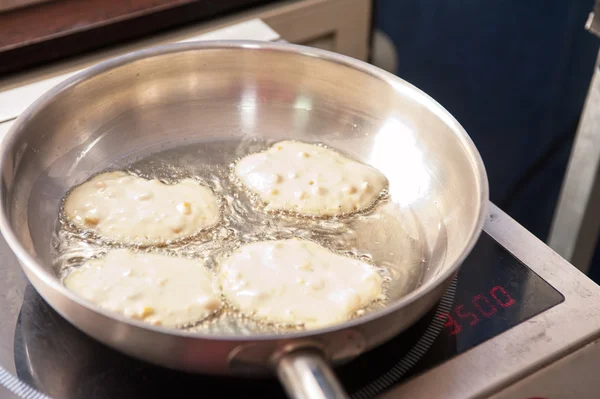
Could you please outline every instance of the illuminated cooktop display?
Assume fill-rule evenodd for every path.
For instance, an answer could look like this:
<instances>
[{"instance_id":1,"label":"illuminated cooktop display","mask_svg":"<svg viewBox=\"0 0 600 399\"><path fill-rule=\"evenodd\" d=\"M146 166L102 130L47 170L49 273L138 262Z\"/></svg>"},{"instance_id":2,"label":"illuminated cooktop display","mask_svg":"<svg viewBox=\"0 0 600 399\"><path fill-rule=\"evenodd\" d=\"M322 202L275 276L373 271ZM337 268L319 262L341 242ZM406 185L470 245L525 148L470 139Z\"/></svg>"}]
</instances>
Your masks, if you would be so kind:
<instances>
[{"instance_id":1,"label":"illuminated cooktop display","mask_svg":"<svg viewBox=\"0 0 600 399\"><path fill-rule=\"evenodd\" d=\"M563 301L562 295L483 232L481 237L462 267L456 280L438 305L410 329L382 346L367 353L346 365L337 368L336 373L347 390L355 399L374 397L389 388L442 363L466 351ZM283 390L275 379L252 380L233 378L192 375L155 367L120 354L92 340L66 322L43 301L30 285L26 292L25 305L21 310L15 332L14 357L18 378L56 399L133 397L160 398L198 395L215 388L221 397L285 397Z\"/></svg>"},{"instance_id":2,"label":"illuminated cooktop display","mask_svg":"<svg viewBox=\"0 0 600 399\"><path fill-rule=\"evenodd\" d=\"M488 236L484 233L458 275L456 294L453 309L442 316L445 328L441 337L446 340L454 339L457 353L461 353L497 335L543 311L563 301L564 297L552 287Z\"/></svg>"}]
</instances>

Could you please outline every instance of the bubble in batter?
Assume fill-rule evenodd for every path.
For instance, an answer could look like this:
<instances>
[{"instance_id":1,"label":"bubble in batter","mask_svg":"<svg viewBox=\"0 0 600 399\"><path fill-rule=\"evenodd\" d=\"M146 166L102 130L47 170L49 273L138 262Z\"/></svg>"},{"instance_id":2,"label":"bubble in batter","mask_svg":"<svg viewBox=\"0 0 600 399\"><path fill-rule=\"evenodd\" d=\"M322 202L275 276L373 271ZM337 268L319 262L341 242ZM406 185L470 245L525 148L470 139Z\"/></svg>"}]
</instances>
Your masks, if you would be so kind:
<instances>
[{"instance_id":1,"label":"bubble in batter","mask_svg":"<svg viewBox=\"0 0 600 399\"><path fill-rule=\"evenodd\" d=\"M331 216L360 211L372 205L388 184L386 177L376 169L348 158L333 150L317 145L293 141L283 141L275 144L265 151L248 155L239 160L235 167L235 172L240 181L264 203L267 210L281 210L290 211L307 216Z\"/></svg>"},{"instance_id":2,"label":"bubble in batter","mask_svg":"<svg viewBox=\"0 0 600 399\"><path fill-rule=\"evenodd\" d=\"M68 219L80 228L92 230L108 239L131 244L154 244L185 237L216 224L220 216L217 198L211 190L192 179L184 179L175 184L166 184L156 179L149 180L123 172L111 172L100 174L72 190L65 201L64 210Z\"/></svg>"},{"instance_id":3,"label":"bubble in batter","mask_svg":"<svg viewBox=\"0 0 600 399\"><path fill-rule=\"evenodd\" d=\"M142 320L151 324L175 327L201 321L219 309L221 304L212 275L204 266L201 261L158 254L138 253L125 249L117 249L108 252L104 257L90 260L71 272L63 281L68 289L105 309L122 314L130 318Z\"/></svg>"},{"instance_id":4,"label":"bubble in batter","mask_svg":"<svg viewBox=\"0 0 600 399\"><path fill-rule=\"evenodd\" d=\"M263 241L243 245L231 255L220 262L218 275L223 293L230 303L243 313L272 322L283 324L302 324L308 328L321 327L344 321L352 317L355 312L381 297L383 290L383 279L374 266L357 259L337 254L313 242L299 239Z\"/></svg>"}]
</instances>

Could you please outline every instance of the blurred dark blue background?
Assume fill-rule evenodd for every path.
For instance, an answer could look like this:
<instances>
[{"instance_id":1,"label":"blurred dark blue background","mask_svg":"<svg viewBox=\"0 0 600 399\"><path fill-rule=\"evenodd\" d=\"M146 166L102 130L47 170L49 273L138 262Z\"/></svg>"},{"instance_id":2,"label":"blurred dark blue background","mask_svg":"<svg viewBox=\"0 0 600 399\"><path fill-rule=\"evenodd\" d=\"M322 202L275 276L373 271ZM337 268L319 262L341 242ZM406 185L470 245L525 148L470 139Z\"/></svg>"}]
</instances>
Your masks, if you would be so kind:
<instances>
[{"instance_id":1,"label":"blurred dark blue background","mask_svg":"<svg viewBox=\"0 0 600 399\"><path fill-rule=\"evenodd\" d=\"M593 0L514 0L492 1L470 0L378 0L376 4L375 25L392 39L398 51L398 75L430 94L456 116L470 134L482 155L489 175L492 200L542 240L546 240L578 120L587 91L597 54L599 40L584 28L586 19L594 4Z\"/></svg>"}]
</instances>

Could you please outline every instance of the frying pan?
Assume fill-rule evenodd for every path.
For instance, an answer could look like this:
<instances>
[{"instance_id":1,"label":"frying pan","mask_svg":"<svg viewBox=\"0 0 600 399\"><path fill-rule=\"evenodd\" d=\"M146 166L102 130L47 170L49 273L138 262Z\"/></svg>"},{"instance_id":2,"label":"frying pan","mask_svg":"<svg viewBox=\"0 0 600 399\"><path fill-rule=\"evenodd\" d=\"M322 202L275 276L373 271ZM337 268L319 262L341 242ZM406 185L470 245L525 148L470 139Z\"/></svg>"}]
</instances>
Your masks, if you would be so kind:
<instances>
[{"instance_id":1,"label":"frying pan","mask_svg":"<svg viewBox=\"0 0 600 399\"><path fill-rule=\"evenodd\" d=\"M360 61L326 51L291 44L244 41L218 41L166 45L136 52L96 65L59 84L36 101L15 121L2 143L0 158L1 186L0 229L31 283L49 305L84 333L124 353L172 369L219 375L252 375L277 374L289 395L296 398L347 397L329 366L344 363L395 336L420 318L438 301L479 237L487 210L488 196L487 176L480 155L464 129L440 104L404 80ZM53 253L60 202L70 188L107 168L121 168L171 150L170 161L181 164L224 164L283 138L322 143L381 170L389 180L389 198L366 215L348 220L349 231L334 226L330 237L343 237L392 272L385 306L348 321L320 329L293 331L243 331L239 329L186 331L150 325L106 311L74 295L61 284ZM179 160L177 149L188 151ZM252 224L240 222L241 229Z\"/></svg>"}]
</instances>

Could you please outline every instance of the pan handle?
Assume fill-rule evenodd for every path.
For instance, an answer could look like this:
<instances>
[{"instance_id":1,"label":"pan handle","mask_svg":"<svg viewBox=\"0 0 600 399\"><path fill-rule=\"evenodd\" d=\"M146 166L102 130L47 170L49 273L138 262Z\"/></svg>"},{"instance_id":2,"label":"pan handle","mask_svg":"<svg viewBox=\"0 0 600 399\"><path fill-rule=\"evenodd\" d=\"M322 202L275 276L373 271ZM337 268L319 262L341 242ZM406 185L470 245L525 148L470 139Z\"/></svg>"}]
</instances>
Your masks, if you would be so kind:
<instances>
[{"instance_id":1,"label":"pan handle","mask_svg":"<svg viewBox=\"0 0 600 399\"><path fill-rule=\"evenodd\" d=\"M345 399L349 398L334 374L331 368L320 351L313 348L303 348L282 355L278 360L276 366L277 374L289 397L296 399Z\"/></svg>"}]
</instances>

